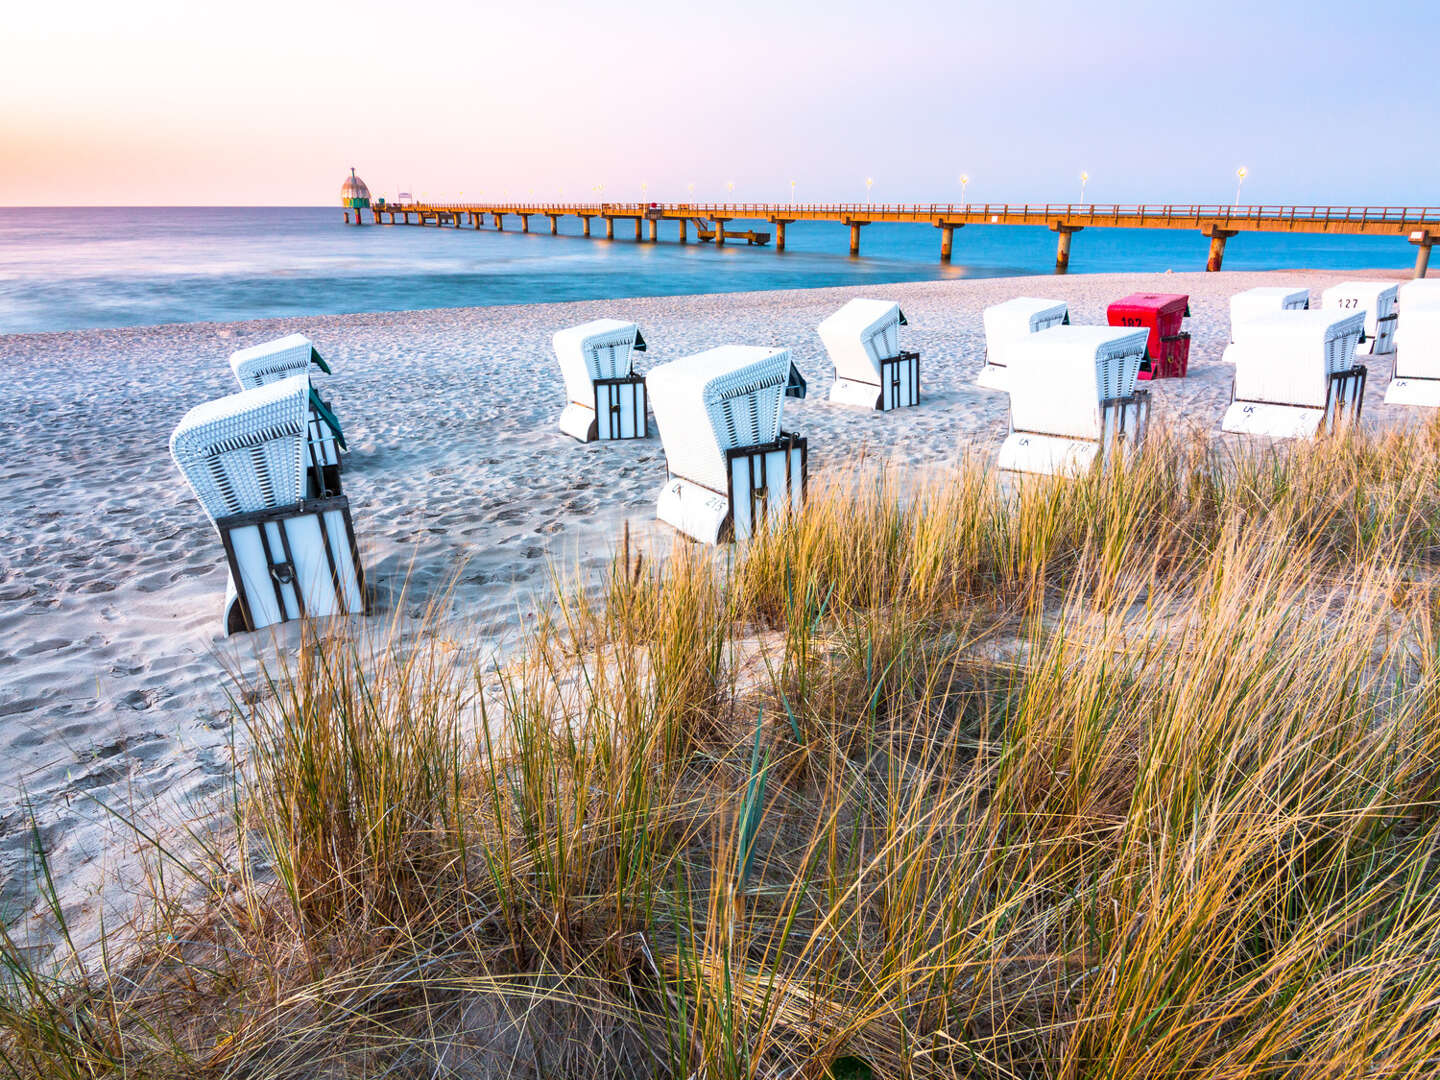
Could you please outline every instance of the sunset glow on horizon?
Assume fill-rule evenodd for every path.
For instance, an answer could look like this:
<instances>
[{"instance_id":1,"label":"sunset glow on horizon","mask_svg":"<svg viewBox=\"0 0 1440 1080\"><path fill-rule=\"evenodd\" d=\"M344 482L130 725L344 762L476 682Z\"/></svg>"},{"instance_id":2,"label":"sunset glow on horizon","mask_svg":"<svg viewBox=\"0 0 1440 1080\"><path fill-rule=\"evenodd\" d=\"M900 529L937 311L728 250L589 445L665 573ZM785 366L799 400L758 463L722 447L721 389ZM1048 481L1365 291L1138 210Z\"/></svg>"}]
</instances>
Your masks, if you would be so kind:
<instances>
[{"instance_id":1,"label":"sunset glow on horizon","mask_svg":"<svg viewBox=\"0 0 1440 1080\"><path fill-rule=\"evenodd\" d=\"M963 172L968 202L1073 199L1080 167L1090 172L1086 196L1097 201L1231 201L1238 163L1250 167L1243 193L1257 202L1433 203L1434 143L1402 133L1434 131L1440 118L1431 65L1414 56L1409 41L1432 39L1440 18L1433 6L1405 0L1380 19L1358 18L1341 0L1260 5L1224 0L1201 13L1127 0L1079 10L1064 0L1019 5L925 2L898 5L747 3L706 10L649 2L599 8L574 2L478 8L446 0L416 10L365 0L344 8L262 0L241 10L160 1L124 6L83 1L64 5L26 5L8 15L0 66L0 205L331 205L351 165L379 197L405 190L432 198L587 197L601 183L610 199L687 199L780 200L797 200L960 201ZM1379 76L1362 71L1391 57Z\"/></svg>"}]
</instances>

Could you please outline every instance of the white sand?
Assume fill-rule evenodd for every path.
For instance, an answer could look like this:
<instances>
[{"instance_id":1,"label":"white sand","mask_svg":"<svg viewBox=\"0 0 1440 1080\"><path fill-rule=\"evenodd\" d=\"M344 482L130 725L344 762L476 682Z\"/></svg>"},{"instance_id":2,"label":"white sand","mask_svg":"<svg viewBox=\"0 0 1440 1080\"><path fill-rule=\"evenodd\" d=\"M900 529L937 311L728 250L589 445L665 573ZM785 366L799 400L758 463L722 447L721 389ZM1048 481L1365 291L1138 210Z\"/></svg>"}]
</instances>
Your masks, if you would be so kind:
<instances>
[{"instance_id":1,"label":"white sand","mask_svg":"<svg viewBox=\"0 0 1440 1080\"><path fill-rule=\"evenodd\" d=\"M103 906L123 914L137 846L104 807L148 821L178 821L225 790L232 756L224 656L245 657L263 635L219 636L225 578L219 541L168 456L168 434L189 406L236 389L225 358L237 348L297 330L311 336L336 373L322 383L351 439L344 477L370 585L382 595L380 619L393 615L393 594L409 576L412 615L459 572L452 610L479 634L503 644L548 588L548 559L589 572L604 563L624 520L653 536L654 497L666 474L659 441L581 446L556 431L564 394L548 340L555 329L607 314L635 320L650 344L641 369L724 342L788 345L810 382L811 398L786 403L786 426L810 437L812 469L824 470L864 445L874 454L928 463L949 461L964 444L995 448L1006 430L1007 396L972 385L983 355L982 308L1020 294L1066 299L1076 323L1103 323L1106 303L1134 290L1190 292L1193 339L1189 379L1153 383L1155 425L1197 422L1215 430L1229 394L1232 369L1218 362L1228 335L1228 296L1251 285L1295 282L1319 291L1356 273L1287 272L982 279L837 289L448 310L0 337L6 399L0 505L0 917L13 922L36 903L28 799L69 916L92 932ZM923 407L887 415L826 405L831 372L813 327L847 298L861 294L899 299L910 322L901 341L922 354ZM1418 416L1382 405L1389 361L1372 363L1365 410L1372 425Z\"/></svg>"}]
</instances>

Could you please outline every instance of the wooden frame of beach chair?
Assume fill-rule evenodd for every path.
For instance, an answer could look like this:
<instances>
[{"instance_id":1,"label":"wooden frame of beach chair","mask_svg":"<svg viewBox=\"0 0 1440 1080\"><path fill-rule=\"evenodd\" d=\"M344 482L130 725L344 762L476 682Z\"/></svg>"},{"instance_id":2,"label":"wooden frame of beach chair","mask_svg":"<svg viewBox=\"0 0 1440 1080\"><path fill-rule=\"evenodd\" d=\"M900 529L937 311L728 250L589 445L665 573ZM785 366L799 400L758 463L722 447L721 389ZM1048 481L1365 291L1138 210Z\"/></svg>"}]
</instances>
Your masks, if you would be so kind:
<instances>
[{"instance_id":1,"label":"wooden frame of beach chair","mask_svg":"<svg viewBox=\"0 0 1440 1080\"><path fill-rule=\"evenodd\" d=\"M984 309L983 320L986 342L985 362L975 380L977 385L988 389L1007 390L1008 350L1015 342L1023 340L1032 334L1060 325L1069 325L1068 305L1064 301L1027 297L1018 297Z\"/></svg>"},{"instance_id":2,"label":"wooden frame of beach chair","mask_svg":"<svg viewBox=\"0 0 1440 1080\"><path fill-rule=\"evenodd\" d=\"M710 544L743 539L801 509L808 485L808 440L781 428L784 396L794 370L789 349L732 345L719 347L654 368L649 374L651 402L666 454L667 478L657 498L657 517L693 539Z\"/></svg>"},{"instance_id":3,"label":"wooden frame of beach chair","mask_svg":"<svg viewBox=\"0 0 1440 1080\"><path fill-rule=\"evenodd\" d=\"M1323 309L1281 311L1246 322L1241 339L1225 351L1236 365L1231 400L1221 424L1223 432L1285 438L1307 438L1324 431L1334 432L1360 418L1368 370L1354 360L1357 347L1364 337L1365 313Z\"/></svg>"},{"instance_id":4,"label":"wooden frame of beach chair","mask_svg":"<svg viewBox=\"0 0 1440 1080\"><path fill-rule=\"evenodd\" d=\"M1010 431L999 452L999 470L1074 477L1141 446L1148 432L1151 409L1149 390L1136 387L1140 367L1146 356L1148 330L1113 327L1058 325L1014 342L1007 359L1010 400Z\"/></svg>"},{"instance_id":5,"label":"wooden frame of beach chair","mask_svg":"<svg viewBox=\"0 0 1440 1080\"><path fill-rule=\"evenodd\" d=\"M856 297L819 324L818 333L835 368L836 377L830 393L830 402L883 411L920 404L920 366L918 353L900 350L898 328L908 324L897 302Z\"/></svg>"},{"instance_id":6,"label":"wooden frame of beach chair","mask_svg":"<svg viewBox=\"0 0 1440 1080\"><path fill-rule=\"evenodd\" d=\"M1294 286L1258 286L1232 295L1229 302L1231 322L1231 342L1236 341L1248 321L1281 311L1309 309L1309 288Z\"/></svg>"},{"instance_id":7,"label":"wooden frame of beach chair","mask_svg":"<svg viewBox=\"0 0 1440 1080\"><path fill-rule=\"evenodd\" d=\"M329 375L331 370L308 337L295 333L282 338L260 343L232 354L228 362L242 389L254 389L297 375L309 376L312 366ZM308 428L309 497L318 498L342 494L340 450L345 449L344 434L329 402L320 397L312 382Z\"/></svg>"},{"instance_id":8,"label":"wooden frame of beach chair","mask_svg":"<svg viewBox=\"0 0 1440 1080\"><path fill-rule=\"evenodd\" d=\"M1392 376L1385 395L1386 404L1440 408L1440 301L1433 306L1409 305L1402 307L1403 318L1396 332L1396 350Z\"/></svg>"},{"instance_id":9,"label":"wooden frame of beach chair","mask_svg":"<svg viewBox=\"0 0 1440 1080\"><path fill-rule=\"evenodd\" d=\"M184 416L170 438L172 455L220 535L229 571L223 623L228 633L255 629L296 618L365 612L364 577L345 496L307 500L306 454L310 392L308 376L298 375L197 406Z\"/></svg>"},{"instance_id":10,"label":"wooden frame of beach chair","mask_svg":"<svg viewBox=\"0 0 1440 1080\"><path fill-rule=\"evenodd\" d=\"M1396 308L1398 289L1397 283L1380 281L1346 281L1323 291L1321 308L1328 311L1347 313L1361 312L1365 315L1364 332L1358 352L1364 355L1381 355L1395 352L1394 337L1398 319Z\"/></svg>"},{"instance_id":11,"label":"wooden frame of beach chair","mask_svg":"<svg viewBox=\"0 0 1440 1080\"><path fill-rule=\"evenodd\" d=\"M633 371L633 353L647 350L644 339L635 323L612 319L600 319L556 332L551 341L562 372L567 400L559 422L561 431L582 442L646 438L648 434L646 379Z\"/></svg>"}]
</instances>

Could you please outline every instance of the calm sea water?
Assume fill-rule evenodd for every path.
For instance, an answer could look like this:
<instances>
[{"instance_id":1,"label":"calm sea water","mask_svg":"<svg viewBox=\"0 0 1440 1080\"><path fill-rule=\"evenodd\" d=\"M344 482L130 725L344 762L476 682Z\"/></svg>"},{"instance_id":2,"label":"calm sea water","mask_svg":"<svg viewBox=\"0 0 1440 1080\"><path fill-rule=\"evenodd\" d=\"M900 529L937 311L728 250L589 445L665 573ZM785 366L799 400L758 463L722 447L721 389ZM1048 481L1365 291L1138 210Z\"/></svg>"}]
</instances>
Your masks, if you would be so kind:
<instances>
[{"instance_id":1,"label":"calm sea water","mask_svg":"<svg viewBox=\"0 0 1440 1080\"><path fill-rule=\"evenodd\" d=\"M623 222L614 243L579 237L579 221L561 219L562 237L550 237L545 219L531 219L538 232L522 235L514 218L505 232L394 227L345 227L339 208L152 208L86 209L0 208L0 333L442 307L811 287L1053 272L1055 237L1043 227L973 226L956 231L953 265L938 263L939 233L929 226L877 224L863 229L861 258L848 257L848 231L843 225L801 222L789 226L786 250L676 243L674 226L661 223L661 244L635 244ZM1315 268L1405 268L1413 262L1413 249L1405 239L1244 233L1228 242L1226 269ZM1208 243L1197 231L1092 229L1075 236L1070 272L1197 270L1204 267Z\"/></svg>"}]
</instances>

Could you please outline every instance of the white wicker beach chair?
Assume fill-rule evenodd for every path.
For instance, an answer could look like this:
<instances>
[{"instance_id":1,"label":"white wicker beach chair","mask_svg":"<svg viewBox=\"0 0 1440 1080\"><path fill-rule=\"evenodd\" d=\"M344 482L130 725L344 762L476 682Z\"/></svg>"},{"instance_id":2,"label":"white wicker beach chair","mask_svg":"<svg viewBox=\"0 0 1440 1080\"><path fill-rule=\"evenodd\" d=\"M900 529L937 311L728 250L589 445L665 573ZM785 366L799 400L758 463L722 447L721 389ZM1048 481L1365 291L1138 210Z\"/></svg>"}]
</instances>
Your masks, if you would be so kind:
<instances>
[{"instance_id":1,"label":"white wicker beach chair","mask_svg":"<svg viewBox=\"0 0 1440 1080\"><path fill-rule=\"evenodd\" d=\"M1403 302L1402 315L1396 334L1396 351L1393 372L1385 397L1386 404L1407 405L1440 408L1440 302L1426 307L1423 301L1417 304L1402 291Z\"/></svg>"},{"instance_id":2,"label":"white wicker beach chair","mask_svg":"<svg viewBox=\"0 0 1440 1080\"><path fill-rule=\"evenodd\" d=\"M818 332L836 371L836 378L829 395L832 402L884 411L919 404L919 353L901 351L899 344L899 328L907 322L898 304L890 301L856 298L818 324Z\"/></svg>"},{"instance_id":3,"label":"white wicker beach chair","mask_svg":"<svg viewBox=\"0 0 1440 1080\"><path fill-rule=\"evenodd\" d=\"M582 442L647 437L647 420L646 385L644 377L633 373L633 353L647 349L636 324L614 319L600 319L554 333L553 346L561 368L567 400L560 419L560 430Z\"/></svg>"},{"instance_id":4,"label":"white wicker beach chair","mask_svg":"<svg viewBox=\"0 0 1440 1080\"><path fill-rule=\"evenodd\" d=\"M781 430L783 401L792 370L791 354L785 349L733 345L720 347L656 367L648 375L652 405L666 455L668 478L658 497L658 517L696 540L708 543L747 538L763 525L801 508L805 489L809 446L804 438Z\"/></svg>"},{"instance_id":5,"label":"white wicker beach chair","mask_svg":"<svg viewBox=\"0 0 1440 1080\"><path fill-rule=\"evenodd\" d=\"M1355 363L1355 349L1363 333L1366 315L1359 311L1348 314L1331 308L1273 313L1247 322L1242 339L1226 349L1236 368L1231 403L1222 420L1222 431L1282 438L1312 437L1323 428L1334 430L1360 416L1367 372L1365 366Z\"/></svg>"},{"instance_id":6,"label":"white wicker beach chair","mask_svg":"<svg viewBox=\"0 0 1440 1080\"><path fill-rule=\"evenodd\" d=\"M1011 430L1000 451L999 466L1002 470L1075 476L1143 442L1149 424L1149 390L1137 388L1137 377L1146 355L1149 333L1147 329L1058 325L1008 343L1006 364L1011 403Z\"/></svg>"},{"instance_id":7,"label":"white wicker beach chair","mask_svg":"<svg viewBox=\"0 0 1440 1080\"><path fill-rule=\"evenodd\" d=\"M1062 301L1025 297L1019 297L986 308L983 314L986 348L985 363L976 379L976 384L986 389L1008 390L1006 379L1011 346L1040 331L1069 323L1067 304Z\"/></svg>"},{"instance_id":8,"label":"white wicker beach chair","mask_svg":"<svg viewBox=\"0 0 1440 1080\"><path fill-rule=\"evenodd\" d=\"M1399 285L1397 292L1397 301L1401 315L1413 311L1440 307L1440 277L1412 279Z\"/></svg>"},{"instance_id":9,"label":"white wicker beach chair","mask_svg":"<svg viewBox=\"0 0 1440 1080\"><path fill-rule=\"evenodd\" d=\"M364 611L364 586L347 500L341 495L307 500L307 452L310 388L308 376L298 375L197 406L184 417L171 436L171 453L220 535L230 571L224 622L227 632L259 628L305 615L319 616Z\"/></svg>"},{"instance_id":10,"label":"white wicker beach chair","mask_svg":"<svg viewBox=\"0 0 1440 1080\"><path fill-rule=\"evenodd\" d=\"M297 333L237 351L231 355L229 363L242 389L253 389L299 375L309 377L314 367L329 375L330 369L308 337ZM343 431L329 403L322 400L312 384L308 425L309 437L307 450L311 497L341 494L341 450L346 449Z\"/></svg>"},{"instance_id":11,"label":"white wicker beach chair","mask_svg":"<svg viewBox=\"0 0 1440 1080\"><path fill-rule=\"evenodd\" d=\"M1253 319L1280 311L1305 310L1309 307L1309 288L1294 286L1259 286L1233 295L1230 300L1231 325L1231 342L1238 341L1243 334L1244 324Z\"/></svg>"},{"instance_id":12,"label":"white wicker beach chair","mask_svg":"<svg viewBox=\"0 0 1440 1080\"><path fill-rule=\"evenodd\" d=\"M1349 281L1326 289L1322 295L1322 308L1328 311L1346 313L1362 312L1365 316L1363 337L1356 351L1363 355L1391 354L1394 350L1394 334L1397 320L1396 307L1398 293L1397 284L1380 281Z\"/></svg>"}]
</instances>

